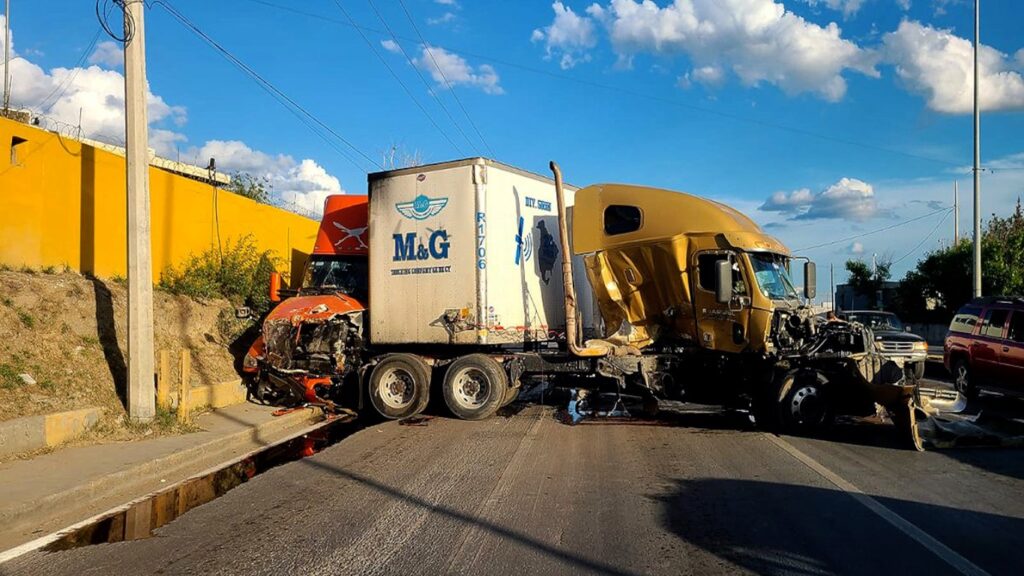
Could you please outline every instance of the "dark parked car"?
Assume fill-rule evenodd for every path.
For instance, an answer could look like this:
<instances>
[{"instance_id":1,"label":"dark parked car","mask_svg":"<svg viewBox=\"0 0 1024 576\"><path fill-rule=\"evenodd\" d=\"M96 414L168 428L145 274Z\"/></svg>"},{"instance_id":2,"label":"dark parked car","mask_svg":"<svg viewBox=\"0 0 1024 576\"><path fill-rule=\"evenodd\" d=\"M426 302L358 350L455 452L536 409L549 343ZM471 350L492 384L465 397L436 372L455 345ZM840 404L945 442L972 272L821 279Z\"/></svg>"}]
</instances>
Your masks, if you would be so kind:
<instances>
[{"instance_id":1,"label":"dark parked car","mask_svg":"<svg viewBox=\"0 0 1024 576\"><path fill-rule=\"evenodd\" d=\"M908 332L899 318L894 314L889 312L866 310L841 311L836 315L842 320L860 323L870 328L875 336L876 349L884 356L904 361L908 378L920 380L924 374L928 348L927 342L921 337Z\"/></svg>"},{"instance_id":2,"label":"dark parked car","mask_svg":"<svg viewBox=\"0 0 1024 576\"><path fill-rule=\"evenodd\" d=\"M975 395L982 388L997 390L1005 393L1024 394L1024 297L988 297L976 299L962 307L953 318L944 344L944 364L953 376L957 390L968 396Z\"/></svg>"}]
</instances>

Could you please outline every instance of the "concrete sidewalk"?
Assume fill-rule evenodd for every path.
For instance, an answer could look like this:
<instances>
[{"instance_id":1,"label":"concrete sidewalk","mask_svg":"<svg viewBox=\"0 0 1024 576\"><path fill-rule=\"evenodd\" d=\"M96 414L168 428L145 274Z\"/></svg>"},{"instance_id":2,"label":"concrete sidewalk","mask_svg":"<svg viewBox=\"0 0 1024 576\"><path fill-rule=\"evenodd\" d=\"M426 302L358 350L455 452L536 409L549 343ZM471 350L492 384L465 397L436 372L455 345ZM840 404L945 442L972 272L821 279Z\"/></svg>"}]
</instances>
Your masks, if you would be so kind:
<instances>
[{"instance_id":1,"label":"concrete sidewalk","mask_svg":"<svg viewBox=\"0 0 1024 576\"><path fill-rule=\"evenodd\" d=\"M320 410L306 409L276 417L272 415L274 408L247 403L227 407L198 417L195 422L202 432L131 442L122 442L67 448L29 460L11 461L0 465L0 552L65 527L126 502L185 479L213 467L282 440L322 419Z\"/></svg>"}]
</instances>

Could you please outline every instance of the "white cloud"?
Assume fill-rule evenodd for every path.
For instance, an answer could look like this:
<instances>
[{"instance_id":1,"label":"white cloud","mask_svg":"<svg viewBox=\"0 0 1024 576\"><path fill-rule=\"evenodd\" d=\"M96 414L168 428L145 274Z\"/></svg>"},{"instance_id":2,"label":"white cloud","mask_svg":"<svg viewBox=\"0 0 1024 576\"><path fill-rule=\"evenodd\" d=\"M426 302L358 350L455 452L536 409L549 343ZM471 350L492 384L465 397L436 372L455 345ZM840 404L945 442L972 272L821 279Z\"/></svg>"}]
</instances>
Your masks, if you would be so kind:
<instances>
[{"instance_id":1,"label":"white cloud","mask_svg":"<svg viewBox=\"0 0 1024 576\"><path fill-rule=\"evenodd\" d=\"M48 72L17 54L11 61L12 81L12 105L29 108L42 115L44 127L68 126L77 127L81 115L81 135L120 145L124 145L124 76L118 71L103 68L114 65L113 50L104 47L105 42L97 47L89 61L97 63L85 68L55 68ZM218 169L226 172L243 171L268 178L280 200L307 212L320 213L327 195L344 192L338 180L312 159L297 161L289 155L271 155L253 149L239 141L212 140L200 147L192 147L180 154L180 159L205 167L211 157L216 158ZM147 109L150 121L149 144L160 157L179 159L178 151L188 138L180 132L158 126L163 123L179 127L187 123L187 113L184 107L169 104L161 97L150 92L147 99ZM4 36L0 33L0 53ZM4 18L0 15L0 29Z\"/></svg>"},{"instance_id":2,"label":"white cloud","mask_svg":"<svg viewBox=\"0 0 1024 576\"><path fill-rule=\"evenodd\" d=\"M712 87L721 85L725 79L725 72L720 67L714 66L704 66L693 70L688 75L696 82Z\"/></svg>"},{"instance_id":3,"label":"white cloud","mask_svg":"<svg viewBox=\"0 0 1024 576\"><path fill-rule=\"evenodd\" d=\"M815 198L813 194L808 188L803 188L787 193L783 191L778 191L773 194L758 208L763 211L789 213L797 213L809 207Z\"/></svg>"},{"instance_id":4,"label":"white cloud","mask_svg":"<svg viewBox=\"0 0 1024 576\"><path fill-rule=\"evenodd\" d=\"M123 67L124 63L124 55L123 50L120 45L112 41L105 41L98 44L88 59L89 64L96 64L104 66L108 68L116 68Z\"/></svg>"},{"instance_id":5,"label":"white cloud","mask_svg":"<svg viewBox=\"0 0 1024 576\"><path fill-rule=\"evenodd\" d=\"M579 15L559 1L555 1L551 6L555 14L552 24L542 29L535 29L531 36L531 42L545 42L546 60L560 55L560 65L562 69L569 69L581 62L590 61L588 50L596 46L595 22L590 18Z\"/></svg>"},{"instance_id":6,"label":"white cloud","mask_svg":"<svg viewBox=\"0 0 1024 576\"><path fill-rule=\"evenodd\" d=\"M857 13L863 4L865 0L803 0L803 2L813 7L823 5L833 10L842 12L845 17L849 17ZM909 0L897 0L900 1L909 3Z\"/></svg>"},{"instance_id":7,"label":"white cloud","mask_svg":"<svg viewBox=\"0 0 1024 576\"><path fill-rule=\"evenodd\" d=\"M504 90L500 85L500 78L492 66L485 64L473 67L463 57L436 46L421 45L421 53L419 57L412 60L414 65L428 72L441 89L451 86L463 85L480 88L485 93L495 95L503 94Z\"/></svg>"},{"instance_id":8,"label":"white cloud","mask_svg":"<svg viewBox=\"0 0 1024 576\"><path fill-rule=\"evenodd\" d=\"M458 17L452 12L444 12L441 16L426 19L429 25L436 25L448 23L453 21Z\"/></svg>"},{"instance_id":9,"label":"white cloud","mask_svg":"<svg viewBox=\"0 0 1024 576\"><path fill-rule=\"evenodd\" d=\"M849 247L849 253L853 255L860 255L864 254L865 250L863 243L855 241Z\"/></svg>"},{"instance_id":10,"label":"white cloud","mask_svg":"<svg viewBox=\"0 0 1024 576\"><path fill-rule=\"evenodd\" d=\"M873 55L841 36L841 29L833 22L824 27L811 23L772 0L677 0L663 8L651 0L611 0L607 7L594 4L587 11L592 18L605 24L621 64L628 67L636 55L647 53L666 56L686 55L696 68L710 67L732 71L745 86L773 84L789 94L811 92L829 101L838 101L844 96L847 88L843 73L850 70L877 77Z\"/></svg>"},{"instance_id":11,"label":"white cloud","mask_svg":"<svg viewBox=\"0 0 1024 576\"><path fill-rule=\"evenodd\" d=\"M939 112L955 114L970 113L973 109L973 49L971 41L958 37L948 30L937 29L914 21L902 21L896 31L884 35L883 50L885 59L895 65L896 73L908 89L924 96L929 108ZM1024 76L1013 69L1015 64L1008 56L989 46L982 44L979 49L980 105L983 110L1007 110L1024 109Z\"/></svg>"},{"instance_id":12,"label":"white cloud","mask_svg":"<svg viewBox=\"0 0 1024 576\"><path fill-rule=\"evenodd\" d=\"M389 39L381 40L381 46L389 52L394 53L400 53L400 46L393 40Z\"/></svg>"},{"instance_id":13,"label":"white cloud","mask_svg":"<svg viewBox=\"0 0 1024 576\"><path fill-rule=\"evenodd\" d=\"M287 207L317 214L322 213L324 201L328 195L345 193L338 179L312 159L297 161L291 156L283 154L272 155L253 149L241 141L212 140L198 148L190 150L187 154L199 165L206 165L210 157L215 159L219 170L223 172L243 172L268 179L276 197Z\"/></svg>"},{"instance_id":14,"label":"white cloud","mask_svg":"<svg viewBox=\"0 0 1024 576\"><path fill-rule=\"evenodd\" d=\"M459 8L460 6L457 0L435 0L435 3L440 5L451 6L455 8Z\"/></svg>"},{"instance_id":15,"label":"white cloud","mask_svg":"<svg viewBox=\"0 0 1024 576\"><path fill-rule=\"evenodd\" d=\"M815 195L807 188L798 189L788 194L784 192L776 192L759 207L760 211L791 214L793 220L838 219L860 221L866 221L882 214L875 197L873 186L861 180L845 177Z\"/></svg>"}]
</instances>

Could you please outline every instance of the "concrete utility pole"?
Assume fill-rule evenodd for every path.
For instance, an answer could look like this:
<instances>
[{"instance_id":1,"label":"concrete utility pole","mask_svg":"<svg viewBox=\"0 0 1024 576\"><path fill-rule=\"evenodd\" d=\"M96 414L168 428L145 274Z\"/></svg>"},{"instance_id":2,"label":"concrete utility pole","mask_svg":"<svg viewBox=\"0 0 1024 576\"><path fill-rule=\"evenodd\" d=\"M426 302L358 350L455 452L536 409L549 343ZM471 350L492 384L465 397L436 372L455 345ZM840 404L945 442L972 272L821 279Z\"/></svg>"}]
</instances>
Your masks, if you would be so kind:
<instances>
[{"instance_id":1,"label":"concrete utility pole","mask_svg":"<svg viewBox=\"0 0 1024 576\"><path fill-rule=\"evenodd\" d=\"M960 218L958 196L958 181L954 181L954 201L953 205L954 219L954 246L958 245L959 237L959 224Z\"/></svg>"},{"instance_id":2,"label":"concrete utility pole","mask_svg":"<svg viewBox=\"0 0 1024 576\"><path fill-rule=\"evenodd\" d=\"M127 194L128 334L128 412L131 419L138 421L149 421L155 416L155 383L153 329L153 304L148 163L148 122L146 106L147 86L145 69L144 0L129 0L125 5L125 73Z\"/></svg>"},{"instance_id":3,"label":"concrete utility pole","mask_svg":"<svg viewBox=\"0 0 1024 576\"><path fill-rule=\"evenodd\" d=\"M5 0L5 17L4 72L4 90L3 109L5 116L9 109L11 85L9 68L10 60L10 0Z\"/></svg>"},{"instance_id":4,"label":"concrete utility pole","mask_svg":"<svg viewBox=\"0 0 1024 576\"><path fill-rule=\"evenodd\" d=\"M980 0L975 0L974 66L974 156L973 171L974 193L974 219L973 228L974 232L973 259L973 297L982 297L981 231L981 223L980 150L980 123L978 50L980 39Z\"/></svg>"}]
</instances>

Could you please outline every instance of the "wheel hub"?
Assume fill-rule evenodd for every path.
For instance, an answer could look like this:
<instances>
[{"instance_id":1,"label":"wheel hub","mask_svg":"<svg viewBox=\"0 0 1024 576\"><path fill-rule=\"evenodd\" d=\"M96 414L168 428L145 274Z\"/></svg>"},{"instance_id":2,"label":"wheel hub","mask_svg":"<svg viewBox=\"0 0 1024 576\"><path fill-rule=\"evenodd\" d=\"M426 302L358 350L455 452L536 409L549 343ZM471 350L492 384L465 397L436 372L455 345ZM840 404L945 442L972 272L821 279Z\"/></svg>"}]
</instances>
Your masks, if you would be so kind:
<instances>
[{"instance_id":1,"label":"wheel hub","mask_svg":"<svg viewBox=\"0 0 1024 576\"><path fill-rule=\"evenodd\" d=\"M478 408L486 402L490 392L490 386L485 374L481 371L475 368L465 368L455 377L454 396L456 401L465 408L472 409Z\"/></svg>"},{"instance_id":2,"label":"wheel hub","mask_svg":"<svg viewBox=\"0 0 1024 576\"><path fill-rule=\"evenodd\" d=\"M801 424L810 425L818 424L824 420L825 412L825 405L817 387L805 385L796 390L792 396L789 407L793 420Z\"/></svg>"},{"instance_id":3,"label":"wheel hub","mask_svg":"<svg viewBox=\"0 0 1024 576\"><path fill-rule=\"evenodd\" d=\"M401 409L406 407L412 403L414 394L414 384L412 375L404 370L396 368L390 371L381 379L379 387L380 395L383 402L389 407L395 409Z\"/></svg>"}]
</instances>

